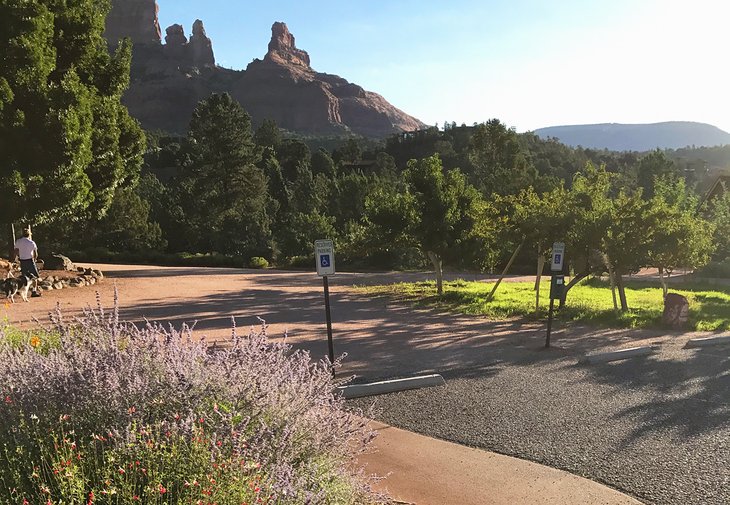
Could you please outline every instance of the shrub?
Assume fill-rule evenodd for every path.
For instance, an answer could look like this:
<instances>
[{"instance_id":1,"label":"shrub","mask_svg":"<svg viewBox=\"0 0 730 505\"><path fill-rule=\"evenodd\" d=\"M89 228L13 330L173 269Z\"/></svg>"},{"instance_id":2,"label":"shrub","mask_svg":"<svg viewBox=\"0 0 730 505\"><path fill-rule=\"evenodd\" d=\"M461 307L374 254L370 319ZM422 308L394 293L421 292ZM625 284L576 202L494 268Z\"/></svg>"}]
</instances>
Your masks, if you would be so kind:
<instances>
[{"instance_id":1,"label":"shrub","mask_svg":"<svg viewBox=\"0 0 730 505\"><path fill-rule=\"evenodd\" d=\"M66 324L57 310L45 334L57 336L57 343L38 352L36 346L14 338L13 345L0 345L0 436L5 445L0 450L0 494L5 502L56 503L197 503L257 503L280 504L325 503L349 504L380 503L385 499L372 494L363 479L352 471L354 457L373 438L362 417L344 410L344 400L334 395L327 363L312 363L308 354L267 340L265 329L239 337L234 326L227 346L210 348L188 328L176 331L151 322L139 327L119 321L116 301L114 310L89 309L73 324ZM0 341L12 336L9 327L0 327Z\"/></svg>"},{"instance_id":2,"label":"shrub","mask_svg":"<svg viewBox=\"0 0 730 505\"><path fill-rule=\"evenodd\" d=\"M296 269L305 269L314 271L316 267L314 255L294 256L288 259L288 267Z\"/></svg>"},{"instance_id":3,"label":"shrub","mask_svg":"<svg viewBox=\"0 0 730 505\"><path fill-rule=\"evenodd\" d=\"M249 263L249 267L252 268L260 269L264 269L268 268L269 264L267 260L266 259L262 257L257 256L255 257L250 258Z\"/></svg>"}]
</instances>

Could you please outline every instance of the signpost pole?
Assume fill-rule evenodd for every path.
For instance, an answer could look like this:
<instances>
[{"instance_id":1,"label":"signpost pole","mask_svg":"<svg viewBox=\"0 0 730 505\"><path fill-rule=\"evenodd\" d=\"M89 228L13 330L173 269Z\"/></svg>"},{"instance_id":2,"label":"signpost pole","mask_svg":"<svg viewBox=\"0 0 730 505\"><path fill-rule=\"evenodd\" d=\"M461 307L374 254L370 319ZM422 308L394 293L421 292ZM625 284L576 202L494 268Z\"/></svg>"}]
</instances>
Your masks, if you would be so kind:
<instances>
[{"instance_id":1,"label":"signpost pole","mask_svg":"<svg viewBox=\"0 0 730 505\"><path fill-rule=\"evenodd\" d=\"M564 276L562 275L565 247L564 243L557 242L553 244L552 251L551 274L551 283L549 309L545 348L549 348L550 344L554 305L554 300L562 298L562 294L564 287Z\"/></svg>"},{"instance_id":2,"label":"signpost pole","mask_svg":"<svg viewBox=\"0 0 730 505\"><path fill-rule=\"evenodd\" d=\"M547 328L546 340L545 347L548 348L550 347L550 342L552 322L553 318L554 300L551 295L549 305L549 314ZM551 282L552 285L552 279Z\"/></svg>"},{"instance_id":3,"label":"signpost pole","mask_svg":"<svg viewBox=\"0 0 730 505\"><path fill-rule=\"evenodd\" d=\"M325 301L326 318L328 341L328 345L329 359L332 367L331 371L333 379L335 377L334 358L334 352L332 331L331 318L329 294L328 277L323 275L323 281Z\"/></svg>"},{"instance_id":4,"label":"signpost pole","mask_svg":"<svg viewBox=\"0 0 730 505\"><path fill-rule=\"evenodd\" d=\"M329 292L328 276L335 274L335 258L333 241L328 239L316 240L314 244L316 267L317 274L323 278L328 343L328 354L331 367L332 378L335 378L334 353Z\"/></svg>"}]
</instances>

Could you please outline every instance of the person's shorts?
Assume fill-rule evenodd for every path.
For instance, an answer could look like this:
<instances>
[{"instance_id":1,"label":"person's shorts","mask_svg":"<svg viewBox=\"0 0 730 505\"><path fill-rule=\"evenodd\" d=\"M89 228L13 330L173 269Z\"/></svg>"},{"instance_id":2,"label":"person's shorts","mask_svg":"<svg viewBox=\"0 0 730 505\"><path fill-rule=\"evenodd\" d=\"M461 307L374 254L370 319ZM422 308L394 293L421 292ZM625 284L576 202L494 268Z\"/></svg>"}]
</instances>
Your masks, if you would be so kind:
<instances>
[{"instance_id":1,"label":"person's shorts","mask_svg":"<svg viewBox=\"0 0 730 505\"><path fill-rule=\"evenodd\" d=\"M36 279L40 277L37 268L35 261L32 258L27 260L20 260L21 274L29 278L36 278Z\"/></svg>"}]
</instances>

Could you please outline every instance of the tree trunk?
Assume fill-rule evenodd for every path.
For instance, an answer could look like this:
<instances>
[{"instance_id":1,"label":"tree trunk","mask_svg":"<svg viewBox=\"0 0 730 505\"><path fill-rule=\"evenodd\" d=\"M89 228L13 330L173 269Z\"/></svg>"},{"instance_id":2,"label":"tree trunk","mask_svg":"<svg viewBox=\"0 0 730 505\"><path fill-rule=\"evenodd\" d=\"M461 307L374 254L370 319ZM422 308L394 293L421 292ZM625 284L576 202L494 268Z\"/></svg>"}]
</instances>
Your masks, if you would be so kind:
<instances>
[{"instance_id":1,"label":"tree trunk","mask_svg":"<svg viewBox=\"0 0 730 505\"><path fill-rule=\"evenodd\" d=\"M491 301L498 287L506 275L509 269L519 253L525 242L524 237L521 243L520 243L508 262L487 298L487 302Z\"/></svg>"},{"instance_id":2,"label":"tree trunk","mask_svg":"<svg viewBox=\"0 0 730 505\"><path fill-rule=\"evenodd\" d=\"M666 298L668 291L667 279L665 279L664 274L665 270L661 267L659 267L658 271L661 285L662 287L663 293L663 297ZM668 271L667 274L669 275Z\"/></svg>"},{"instance_id":3,"label":"tree trunk","mask_svg":"<svg viewBox=\"0 0 730 505\"><path fill-rule=\"evenodd\" d=\"M584 270L586 271L581 272L571 279L569 283L565 286L559 304L559 309L564 308L566 301L567 295L569 290L573 287L579 282L588 276L590 272L589 270Z\"/></svg>"},{"instance_id":4,"label":"tree trunk","mask_svg":"<svg viewBox=\"0 0 730 505\"><path fill-rule=\"evenodd\" d=\"M628 311L628 306L626 298L625 289L623 282L623 279L621 275L616 275L615 273L616 277L616 283L618 290L621 306L621 311L624 312Z\"/></svg>"},{"instance_id":5,"label":"tree trunk","mask_svg":"<svg viewBox=\"0 0 730 505\"><path fill-rule=\"evenodd\" d=\"M536 299L535 308L535 312L538 313L539 311L540 287L540 284L545 261L545 259L542 253L540 246L538 244L537 270L535 285Z\"/></svg>"},{"instance_id":6,"label":"tree trunk","mask_svg":"<svg viewBox=\"0 0 730 505\"><path fill-rule=\"evenodd\" d=\"M433 265L436 274L437 290L438 295L441 295L443 292L443 282L442 261L439 255L433 252L429 251L427 254Z\"/></svg>"},{"instance_id":7,"label":"tree trunk","mask_svg":"<svg viewBox=\"0 0 730 505\"><path fill-rule=\"evenodd\" d=\"M9 259L13 260L14 250L14 245L16 240L16 236L14 224L13 223L9 223L8 232L9 230L9 236L11 240L10 244L9 245L8 255Z\"/></svg>"},{"instance_id":8,"label":"tree trunk","mask_svg":"<svg viewBox=\"0 0 730 505\"><path fill-rule=\"evenodd\" d=\"M617 312L618 308L616 294L616 280L613 268L612 267L610 259L607 253L603 253L605 263L608 269L614 308Z\"/></svg>"}]
</instances>

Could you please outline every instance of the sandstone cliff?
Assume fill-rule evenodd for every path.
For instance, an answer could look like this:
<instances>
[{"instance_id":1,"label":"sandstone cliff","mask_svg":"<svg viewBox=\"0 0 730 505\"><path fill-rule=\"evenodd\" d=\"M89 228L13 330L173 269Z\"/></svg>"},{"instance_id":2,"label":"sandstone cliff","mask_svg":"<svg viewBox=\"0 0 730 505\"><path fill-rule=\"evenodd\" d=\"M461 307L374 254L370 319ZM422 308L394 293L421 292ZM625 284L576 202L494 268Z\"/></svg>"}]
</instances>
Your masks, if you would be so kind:
<instances>
[{"instance_id":1,"label":"sandstone cliff","mask_svg":"<svg viewBox=\"0 0 730 505\"><path fill-rule=\"evenodd\" d=\"M122 37L130 37L134 43L131 86L124 98L131 114L139 119L145 128L185 133L193 109L199 101L214 92L228 92L239 101L252 117L255 124L267 119L274 119L280 127L292 131L310 134L335 134L354 133L370 137L383 137L393 133L424 128L424 124L388 103L383 97L335 75L320 73L312 69L308 53L296 47L295 39L284 23L277 22L272 25L272 37L263 60L256 59L243 71L234 71L216 66L212 42L207 36L202 20L195 21L189 41L182 25L176 24L166 28L164 45L157 17L157 3L153 0L113 0L113 8L107 20L106 36L112 46Z\"/></svg>"}]
</instances>

